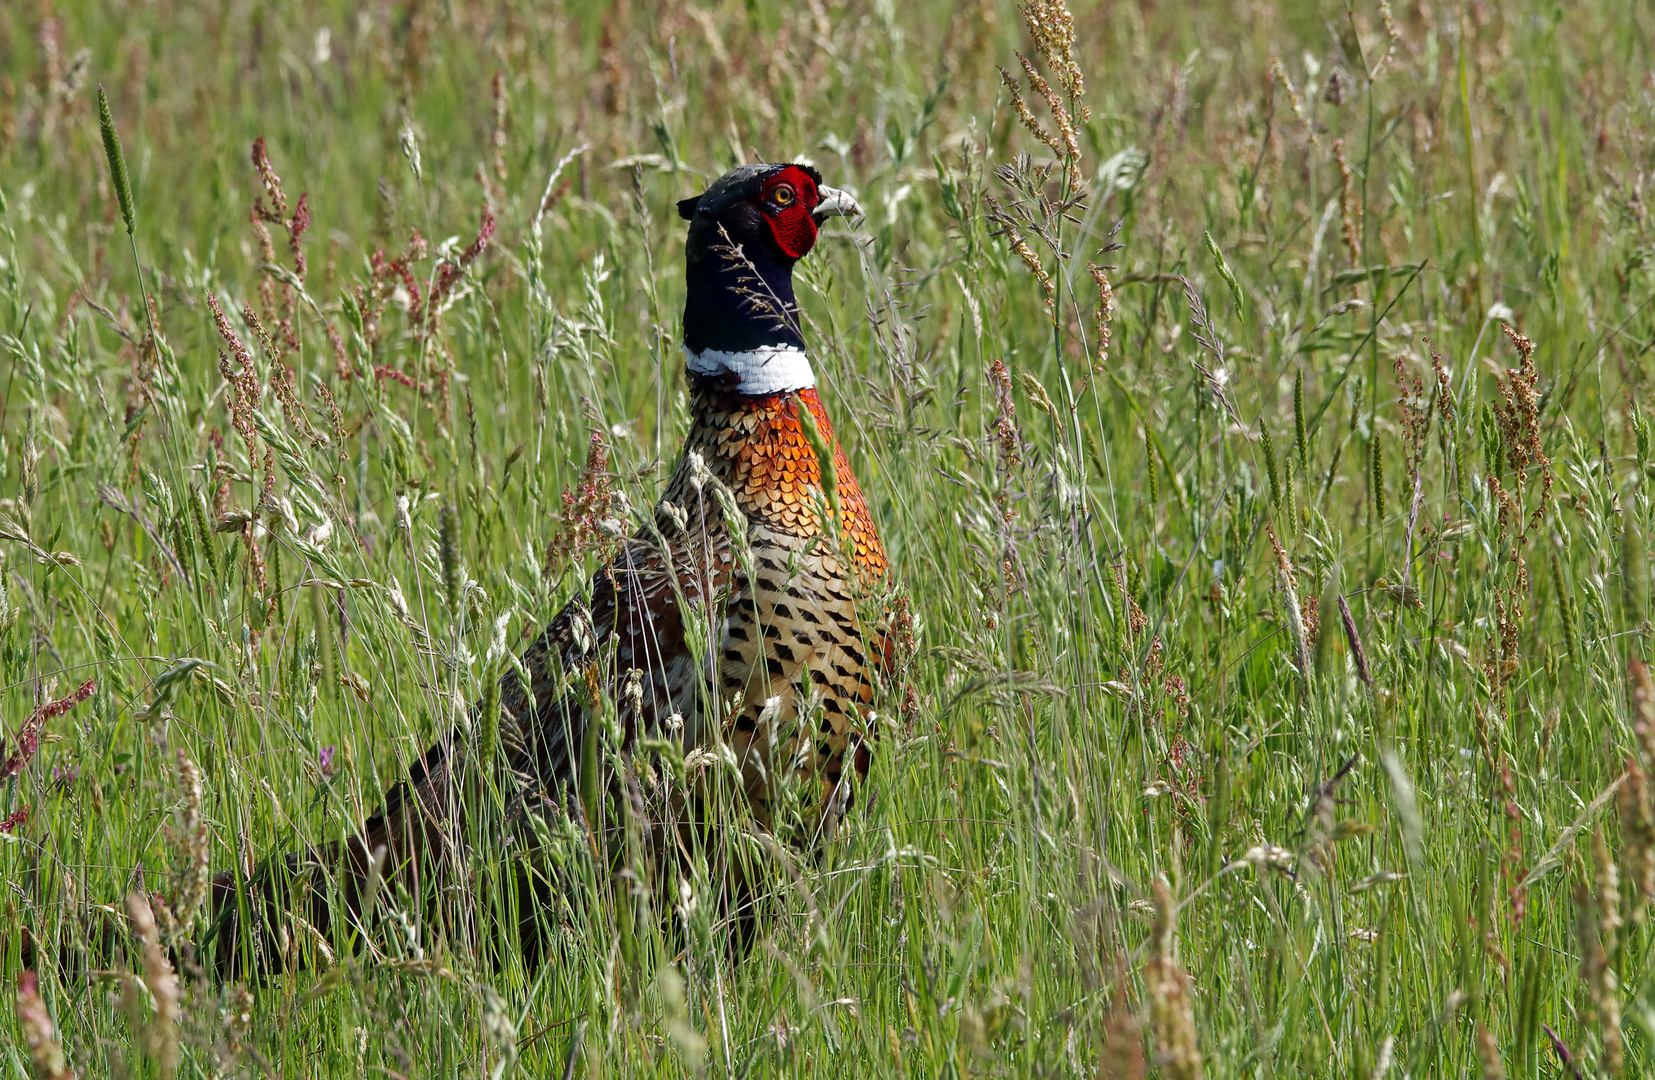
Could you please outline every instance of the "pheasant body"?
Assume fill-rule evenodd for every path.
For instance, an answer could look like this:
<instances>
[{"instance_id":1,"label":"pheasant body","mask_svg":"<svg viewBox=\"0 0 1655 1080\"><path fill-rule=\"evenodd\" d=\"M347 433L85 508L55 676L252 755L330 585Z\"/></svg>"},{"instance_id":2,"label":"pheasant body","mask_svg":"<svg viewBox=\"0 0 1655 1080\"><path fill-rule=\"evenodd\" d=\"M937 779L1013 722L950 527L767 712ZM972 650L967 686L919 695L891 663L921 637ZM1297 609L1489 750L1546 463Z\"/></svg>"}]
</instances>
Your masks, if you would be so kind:
<instances>
[{"instance_id":1,"label":"pheasant body","mask_svg":"<svg viewBox=\"0 0 1655 1080\"><path fill-rule=\"evenodd\" d=\"M607 754L631 755L645 739L674 741L691 767L688 789L653 798L627 769L605 775L609 790L644 811L659 859L684 846L684 823L712 790L719 760L733 763L737 798L756 826L806 849L832 834L869 766L876 670L890 662L880 617L868 611L888 572L886 555L871 513L820 400L799 333L789 271L815 240L816 218L850 201L800 166L746 166L679 208L691 222L687 254L691 284L685 317L691 423L679 461L651 517L592 580L589 596L569 602L530 647L499 687L502 787L511 796L506 825L532 814L604 814L580 803L581 770L594 767L599 733ZM344 898L352 913L375 858L386 876L415 879L453 864L479 764L489 753L475 744L475 723L438 741L388 794L383 808L337 851L313 850L308 859L343 870ZM218 942L221 970L237 946L233 930ZM614 728L592 730L605 702L613 703ZM331 913L312 903L311 920L325 928ZM547 886L543 879L525 898L538 906ZM707 306L735 313L709 322ZM792 812L777 820L785 788ZM615 822L587 820L598 833Z\"/></svg>"}]
</instances>

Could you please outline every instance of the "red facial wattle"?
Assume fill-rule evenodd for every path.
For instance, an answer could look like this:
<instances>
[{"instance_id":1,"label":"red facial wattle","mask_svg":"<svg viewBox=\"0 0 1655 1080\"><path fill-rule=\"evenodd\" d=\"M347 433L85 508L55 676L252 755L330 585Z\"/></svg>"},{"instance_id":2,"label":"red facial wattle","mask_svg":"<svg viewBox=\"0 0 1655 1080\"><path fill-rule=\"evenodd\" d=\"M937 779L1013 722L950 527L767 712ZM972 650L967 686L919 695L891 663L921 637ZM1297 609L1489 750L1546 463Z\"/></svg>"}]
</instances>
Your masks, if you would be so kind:
<instances>
[{"instance_id":1,"label":"red facial wattle","mask_svg":"<svg viewBox=\"0 0 1655 1080\"><path fill-rule=\"evenodd\" d=\"M811 250L817 238L817 225L811 213L821 200L816 183L805 171L795 166L788 166L766 180L757 198L757 203L775 245L783 255L794 260L800 259Z\"/></svg>"}]
</instances>

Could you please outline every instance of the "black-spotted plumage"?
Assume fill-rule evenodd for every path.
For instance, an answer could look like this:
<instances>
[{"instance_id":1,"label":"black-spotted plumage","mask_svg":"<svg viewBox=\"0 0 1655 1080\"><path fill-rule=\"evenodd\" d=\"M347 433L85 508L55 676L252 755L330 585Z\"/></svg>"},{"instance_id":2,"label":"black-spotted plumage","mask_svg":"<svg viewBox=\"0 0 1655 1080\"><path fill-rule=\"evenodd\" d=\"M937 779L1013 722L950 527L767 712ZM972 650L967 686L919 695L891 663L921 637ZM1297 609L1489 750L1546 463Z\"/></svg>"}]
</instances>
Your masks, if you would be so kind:
<instances>
[{"instance_id":1,"label":"black-spotted plumage","mask_svg":"<svg viewBox=\"0 0 1655 1080\"><path fill-rule=\"evenodd\" d=\"M474 743L482 724L470 723L431 746L358 833L338 845L290 857L260 874L241 904L231 875L219 878L220 970L236 971L249 946L264 950L263 964L279 961L274 908L302 911L317 934L325 935L339 899L354 914L376 853L391 885L452 880L469 837L485 831L524 844L532 818L569 815L603 846L606 837L640 814L658 861L708 840L695 834L706 802L723 789L753 827L806 849L833 832L868 764L876 668L887 661L884 635L863 611L887 575L886 557L868 508L817 394L802 348L790 269L815 240L816 214L843 194L820 187L815 171L799 166L748 166L727 175L680 209L691 222L687 251L686 350L690 362L691 424L679 462L651 518L592 580L589 594L568 603L521 657L528 680L509 670L500 683L498 760ZM682 785L650 765L614 772L600 763L630 756L644 739L675 741L687 762ZM528 940L557 883L530 857L523 861L520 928ZM336 872L340 890L294 894L291 881L307 863ZM822 454L831 459L839 521L825 529ZM612 702L617 731L593 731L594 702ZM264 925L262 935L237 934L243 912ZM503 804L506 810L479 821L471 808ZM596 764L603 775L582 786L581 773Z\"/></svg>"}]
</instances>

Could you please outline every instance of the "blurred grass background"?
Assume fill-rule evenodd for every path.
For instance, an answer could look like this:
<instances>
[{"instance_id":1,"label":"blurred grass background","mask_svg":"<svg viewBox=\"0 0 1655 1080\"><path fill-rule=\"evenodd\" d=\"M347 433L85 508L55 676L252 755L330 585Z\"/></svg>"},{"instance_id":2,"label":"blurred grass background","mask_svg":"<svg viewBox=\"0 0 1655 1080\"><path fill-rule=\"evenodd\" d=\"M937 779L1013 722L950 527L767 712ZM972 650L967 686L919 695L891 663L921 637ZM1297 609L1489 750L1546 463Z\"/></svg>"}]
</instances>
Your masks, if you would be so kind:
<instances>
[{"instance_id":1,"label":"blurred grass background","mask_svg":"<svg viewBox=\"0 0 1655 1080\"><path fill-rule=\"evenodd\" d=\"M1098 3L1073 10L1077 99L1017 8L997 2L748 4L21 2L0 7L1 729L20 768L0 783L6 985L16 980L24 926L69 965L40 969L38 995L80 1075L605 1075L1640 1075L1655 1028L1646 904L1655 892L1655 692L1634 662L1649 654L1651 287L1655 12L1635 3ZM867 219L828 231L799 274L821 385L913 605L918 653L890 699L868 796L829 851L780 886L780 913L745 961L731 965L703 885L685 884L682 952L624 950L614 900L632 886L598 872L566 911L555 960L535 973L477 953L405 907L390 946L248 988L187 979L175 1002L96 942L133 891L181 897L210 870L344 833L598 565L547 558L596 431L607 445L618 522L651 505L684 429L679 200L737 162L806 159L861 199ZM151 326L97 129L96 85L107 89L130 172ZM29 1073L25 1007L0 1021L7 1069ZM32 756L19 734L90 678L91 697L51 717ZM1072 150L1018 51L1075 117ZM287 203L278 214L250 154L261 137ZM186 903L163 929L183 942L205 917ZM492 852L476 851L469 887L487 893ZM226 354L209 296L249 355ZM1047 135L1024 126L999 67Z\"/></svg>"}]
</instances>

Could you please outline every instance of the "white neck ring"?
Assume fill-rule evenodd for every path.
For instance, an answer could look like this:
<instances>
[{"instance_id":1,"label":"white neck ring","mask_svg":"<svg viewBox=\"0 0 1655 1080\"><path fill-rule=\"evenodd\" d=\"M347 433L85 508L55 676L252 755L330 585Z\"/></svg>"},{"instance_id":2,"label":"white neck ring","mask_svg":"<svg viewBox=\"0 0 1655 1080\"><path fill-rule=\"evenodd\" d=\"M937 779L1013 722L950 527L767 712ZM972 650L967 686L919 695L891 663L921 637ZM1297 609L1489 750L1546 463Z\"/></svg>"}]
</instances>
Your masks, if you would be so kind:
<instances>
[{"instance_id":1,"label":"white neck ring","mask_svg":"<svg viewBox=\"0 0 1655 1080\"><path fill-rule=\"evenodd\" d=\"M814 373L804 349L789 345L766 345L751 350L733 351L706 349L699 351L684 347L687 369L693 374L712 377L737 376L738 381L732 390L743 395L766 395L815 387Z\"/></svg>"}]
</instances>

